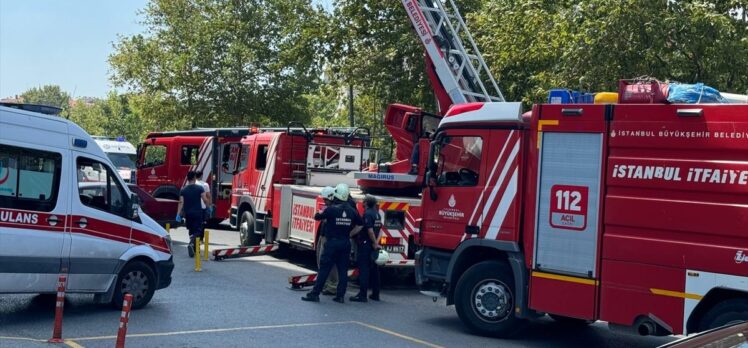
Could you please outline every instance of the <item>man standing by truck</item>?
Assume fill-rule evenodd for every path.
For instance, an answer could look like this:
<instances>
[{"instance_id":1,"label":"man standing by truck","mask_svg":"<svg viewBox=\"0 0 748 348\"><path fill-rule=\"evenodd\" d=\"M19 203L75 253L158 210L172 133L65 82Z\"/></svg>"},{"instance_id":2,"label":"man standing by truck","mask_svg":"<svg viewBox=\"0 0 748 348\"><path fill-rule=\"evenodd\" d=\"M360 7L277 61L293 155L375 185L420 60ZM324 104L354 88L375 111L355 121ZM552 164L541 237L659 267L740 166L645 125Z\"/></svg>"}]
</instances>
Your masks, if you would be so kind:
<instances>
[{"instance_id":1,"label":"man standing by truck","mask_svg":"<svg viewBox=\"0 0 748 348\"><path fill-rule=\"evenodd\" d=\"M188 247L188 256L194 257L195 238L203 238L203 233L204 213L201 202L210 207L210 197L204 190L202 186L197 184L196 179L196 173L191 171L187 173L188 184L181 190L178 208L178 213L177 222L182 218L186 218L186 226L189 232L190 240Z\"/></svg>"},{"instance_id":2,"label":"man standing by truck","mask_svg":"<svg viewBox=\"0 0 748 348\"><path fill-rule=\"evenodd\" d=\"M334 264L337 268L339 279L335 298L332 300L339 303L344 303L344 298L347 287L347 273L351 249L350 236L356 234L362 227L362 221L357 211L346 202L350 196L347 184L338 184L335 189L333 204L315 215L315 220L324 220L326 224L325 230L327 241L320 262L320 270L313 289L301 299L305 301L319 302L319 295Z\"/></svg>"},{"instance_id":3,"label":"man standing by truck","mask_svg":"<svg viewBox=\"0 0 748 348\"><path fill-rule=\"evenodd\" d=\"M326 282L322 294L327 295L335 295L337 291L336 292L338 280L337 268L333 265L327 281ZM334 196L334 187L326 186L321 191L321 196L325 204L324 209L333 204ZM327 239L325 234L326 226L326 222L322 220L320 228L320 242L321 254L324 253L324 249ZM318 269L321 265L320 260L318 260Z\"/></svg>"},{"instance_id":4,"label":"man standing by truck","mask_svg":"<svg viewBox=\"0 0 748 348\"><path fill-rule=\"evenodd\" d=\"M380 283L379 267L372 261L372 253L382 248L379 244L379 233L382 225L376 198L368 194L364 200L365 210L363 218L364 226L363 230L358 233L357 238L357 261L360 273L359 279L360 287L359 293L348 300L355 302L367 302L367 294L369 286L371 286L372 293L369 298L375 301L379 301Z\"/></svg>"}]
</instances>

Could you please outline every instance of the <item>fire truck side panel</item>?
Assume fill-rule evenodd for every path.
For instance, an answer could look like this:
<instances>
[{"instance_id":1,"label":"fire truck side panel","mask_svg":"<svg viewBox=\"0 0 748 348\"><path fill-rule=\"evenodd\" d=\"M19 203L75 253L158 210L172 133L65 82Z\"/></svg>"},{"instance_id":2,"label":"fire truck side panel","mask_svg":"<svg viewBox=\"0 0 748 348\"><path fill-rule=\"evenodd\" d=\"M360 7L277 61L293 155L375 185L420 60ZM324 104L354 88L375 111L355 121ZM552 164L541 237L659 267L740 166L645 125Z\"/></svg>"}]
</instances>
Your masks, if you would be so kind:
<instances>
[{"instance_id":1,"label":"fire truck side panel","mask_svg":"<svg viewBox=\"0 0 748 348\"><path fill-rule=\"evenodd\" d=\"M292 189L291 204L291 209L280 212L290 215L289 238L287 239L296 244L300 244L310 249L315 249L319 222L314 219L314 215L322 204L321 199L319 199L319 191L305 191Z\"/></svg>"},{"instance_id":2,"label":"fire truck side panel","mask_svg":"<svg viewBox=\"0 0 748 348\"><path fill-rule=\"evenodd\" d=\"M610 154L607 175L608 185L602 258L605 265L616 265L606 272L601 294L601 319L630 325L634 317L654 313L675 333L698 331L699 318L709 309L699 303L716 303L713 294L743 294L738 296L748 297L745 287L734 281L704 281L712 274L725 278L747 279L748 269L740 264L740 253L748 249L745 227L748 222L748 208L745 204L748 191L748 110L745 106L723 105L617 105L610 132ZM650 276L654 269L665 270L671 275ZM616 301L625 297L635 297L639 301ZM652 311L664 303L670 304L659 311ZM709 293L720 285L720 291Z\"/></svg>"},{"instance_id":3,"label":"fire truck side panel","mask_svg":"<svg viewBox=\"0 0 748 348\"><path fill-rule=\"evenodd\" d=\"M539 137L539 152L530 160L538 163L539 172L532 185L537 185L535 216L534 253L530 285L530 307L539 311L583 319L596 319L597 287L599 283L599 243L601 230L603 178L607 128L606 121L606 107L602 105L545 105L540 108L540 119L545 125Z\"/></svg>"},{"instance_id":4,"label":"fire truck side panel","mask_svg":"<svg viewBox=\"0 0 748 348\"><path fill-rule=\"evenodd\" d=\"M520 204L519 193L521 189L520 180L522 173L521 165L522 161L522 131L518 129L492 129L489 133L490 141L487 150L487 158L495 158L499 160L487 160L486 170L492 166L487 179L487 183L481 194L481 205L477 206L473 213L478 219L477 224L481 226L481 237L492 240L517 241L519 230L519 212L517 208Z\"/></svg>"}]
</instances>

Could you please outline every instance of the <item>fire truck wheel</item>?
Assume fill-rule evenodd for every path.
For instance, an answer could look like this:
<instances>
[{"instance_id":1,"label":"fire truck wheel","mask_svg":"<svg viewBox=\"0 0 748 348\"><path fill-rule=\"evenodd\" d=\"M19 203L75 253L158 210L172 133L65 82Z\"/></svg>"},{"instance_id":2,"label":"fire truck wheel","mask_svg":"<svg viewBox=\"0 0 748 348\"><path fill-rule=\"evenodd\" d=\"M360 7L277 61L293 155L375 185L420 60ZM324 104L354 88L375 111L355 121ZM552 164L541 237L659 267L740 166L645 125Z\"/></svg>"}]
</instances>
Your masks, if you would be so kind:
<instances>
[{"instance_id":1,"label":"fire truck wheel","mask_svg":"<svg viewBox=\"0 0 748 348\"><path fill-rule=\"evenodd\" d=\"M116 308L122 309L124 294L129 293L133 295L132 309L137 309L141 308L148 304L154 294L156 285L156 278L152 269L147 265L140 261L135 261L127 264L120 272L117 278L115 286L114 295L112 299L112 305Z\"/></svg>"},{"instance_id":2,"label":"fire truck wheel","mask_svg":"<svg viewBox=\"0 0 748 348\"><path fill-rule=\"evenodd\" d=\"M241 246L255 246L260 244L262 236L255 233L254 228L254 217L249 211L245 211L242 215L241 222L239 226L239 230L240 242Z\"/></svg>"},{"instance_id":3,"label":"fire truck wheel","mask_svg":"<svg viewBox=\"0 0 748 348\"><path fill-rule=\"evenodd\" d=\"M720 302L708 311L702 318L700 324L700 331L703 331L730 324L734 324L743 321L748 320L748 299L737 298Z\"/></svg>"},{"instance_id":4,"label":"fire truck wheel","mask_svg":"<svg viewBox=\"0 0 748 348\"><path fill-rule=\"evenodd\" d=\"M497 261L485 261L472 266L460 277L455 290L455 305L458 316L470 329L478 334L497 337L510 337L518 332L523 321L515 316L514 305L515 298L514 294L515 290L513 277L508 265Z\"/></svg>"},{"instance_id":5,"label":"fire truck wheel","mask_svg":"<svg viewBox=\"0 0 748 348\"><path fill-rule=\"evenodd\" d=\"M589 325L593 323L593 321L588 320L569 317L553 314L548 315L559 325L571 328L574 327L584 327Z\"/></svg>"}]
</instances>

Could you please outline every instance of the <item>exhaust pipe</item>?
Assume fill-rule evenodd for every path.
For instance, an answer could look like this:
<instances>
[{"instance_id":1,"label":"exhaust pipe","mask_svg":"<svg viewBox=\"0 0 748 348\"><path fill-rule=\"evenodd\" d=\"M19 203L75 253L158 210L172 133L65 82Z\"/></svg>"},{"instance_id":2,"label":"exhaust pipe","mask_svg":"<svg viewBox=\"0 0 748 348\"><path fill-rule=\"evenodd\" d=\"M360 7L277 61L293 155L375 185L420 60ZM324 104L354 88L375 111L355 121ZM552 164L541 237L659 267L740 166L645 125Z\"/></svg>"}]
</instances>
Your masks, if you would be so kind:
<instances>
[{"instance_id":1,"label":"exhaust pipe","mask_svg":"<svg viewBox=\"0 0 748 348\"><path fill-rule=\"evenodd\" d=\"M643 320L639 325L637 329L638 333L642 336L647 336L655 334L657 330L657 326L656 325L653 321L649 320Z\"/></svg>"}]
</instances>

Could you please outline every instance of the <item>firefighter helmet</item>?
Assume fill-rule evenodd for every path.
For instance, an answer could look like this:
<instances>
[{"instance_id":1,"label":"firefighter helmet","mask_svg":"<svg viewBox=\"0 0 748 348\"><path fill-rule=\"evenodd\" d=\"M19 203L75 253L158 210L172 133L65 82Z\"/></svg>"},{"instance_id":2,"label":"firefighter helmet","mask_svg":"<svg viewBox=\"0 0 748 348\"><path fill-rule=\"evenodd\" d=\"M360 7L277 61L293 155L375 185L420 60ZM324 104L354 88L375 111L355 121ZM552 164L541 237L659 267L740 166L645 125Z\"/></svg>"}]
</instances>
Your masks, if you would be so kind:
<instances>
[{"instance_id":1,"label":"firefighter helmet","mask_svg":"<svg viewBox=\"0 0 748 348\"><path fill-rule=\"evenodd\" d=\"M321 191L320 195L325 199L329 200L333 200L334 196L335 189L334 188L330 186L325 186Z\"/></svg>"},{"instance_id":2,"label":"firefighter helmet","mask_svg":"<svg viewBox=\"0 0 748 348\"><path fill-rule=\"evenodd\" d=\"M341 183L336 186L334 190L334 197L342 201L347 201L349 197L350 193L349 187L347 184Z\"/></svg>"},{"instance_id":3,"label":"firefighter helmet","mask_svg":"<svg viewBox=\"0 0 748 348\"><path fill-rule=\"evenodd\" d=\"M389 259L389 255L388 254L385 250L381 249L377 252L377 256L375 260L375 263L380 266L384 266Z\"/></svg>"}]
</instances>

